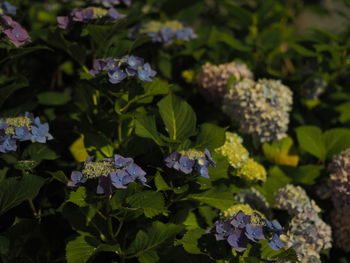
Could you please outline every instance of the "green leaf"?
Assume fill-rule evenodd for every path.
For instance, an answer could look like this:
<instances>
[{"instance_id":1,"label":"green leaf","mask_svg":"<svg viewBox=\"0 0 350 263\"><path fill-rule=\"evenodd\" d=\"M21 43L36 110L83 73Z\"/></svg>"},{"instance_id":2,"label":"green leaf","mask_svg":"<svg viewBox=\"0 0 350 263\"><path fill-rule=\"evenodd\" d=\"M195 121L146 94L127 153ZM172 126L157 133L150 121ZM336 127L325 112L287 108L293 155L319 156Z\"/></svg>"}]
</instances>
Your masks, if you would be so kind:
<instances>
[{"instance_id":1,"label":"green leaf","mask_svg":"<svg viewBox=\"0 0 350 263\"><path fill-rule=\"evenodd\" d=\"M217 28L213 27L210 33L210 35L208 41L208 45L212 47L213 47L218 44L216 43L218 42L222 42L226 44L233 49L238 50L244 52L246 52L250 50L250 48L245 45L244 45L237 39L232 36L231 33L220 31Z\"/></svg>"},{"instance_id":2,"label":"green leaf","mask_svg":"<svg viewBox=\"0 0 350 263\"><path fill-rule=\"evenodd\" d=\"M170 223L165 224L158 221L152 223L152 225L145 230L146 231L141 230L137 233L136 237L127 250L127 254L133 257L138 257L164 243L168 240L172 239L179 233L183 230L183 227Z\"/></svg>"},{"instance_id":3,"label":"green leaf","mask_svg":"<svg viewBox=\"0 0 350 263\"><path fill-rule=\"evenodd\" d=\"M137 193L127 198L127 202L134 208L138 208L143 209L145 216L151 218L157 215L161 214L165 214L168 212L167 211L164 205L164 201L163 196L161 193L148 190Z\"/></svg>"},{"instance_id":4,"label":"green leaf","mask_svg":"<svg viewBox=\"0 0 350 263\"><path fill-rule=\"evenodd\" d=\"M169 93L170 87L171 85L168 83L158 78L156 78L152 80L154 81L148 82L144 82L143 85L145 95L154 95L152 96L159 95L164 95Z\"/></svg>"},{"instance_id":5,"label":"green leaf","mask_svg":"<svg viewBox=\"0 0 350 263\"><path fill-rule=\"evenodd\" d=\"M59 156L45 144L36 143L28 146L23 152L24 159L25 158L31 159L35 161L40 162L43 160L54 160L58 158Z\"/></svg>"},{"instance_id":6,"label":"green leaf","mask_svg":"<svg viewBox=\"0 0 350 263\"><path fill-rule=\"evenodd\" d=\"M67 202L71 202L81 207L85 206L87 205L85 201L86 195L86 188L81 186L75 191L71 191L68 198Z\"/></svg>"},{"instance_id":7,"label":"green leaf","mask_svg":"<svg viewBox=\"0 0 350 263\"><path fill-rule=\"evenodd\" d=\"M14 78L12 82L10 84L4 85L0 88L0 108L6 100L16 91L23 88L28 86L29 84L28 80L24 77L23 76L19 76L15 78Z\"/></svg>"},{"instance_id":8,"label":"green leaf","mask_svg":"<svg viewBox=\"0 0 350 263\"><path fill-rule=\"evenodd\" d=\"M19 179L11 177L12 178L3 178L0 182L0 215L4 213L10 209L20 204L25 200L32 199L38 194L40 189L43 185L46 180L42 178L34 175L26 175Z\"/></svg>"},{"instance_id":9,"label":"green leaf","mask_svg":"<svg viewBox=\"0 0 350 263\"><path fill-rule=\"evenodd\" d=\"M155 176L155 185L157 189L157 191L160 191L171 190L171 188L166 182L159 172L157 172Z\"/></svg>"},{"instance_id":10,"label":"green leaf","mask_svg":"<svg viewBox=\"0 0 350 263\"><path fill-rule=\"evenodd\" d=\"M135 132L138 136L151 139L157 144L161 146L165 144L163 142L161 139L156 127L156 124L154 116L142 116L144 117L137 118L135 121Z\"/></svg>"},{"instance_id":11,"label":"green leaf","mask_svg":"<svg viewBox=\"0 0 350 263\"><path fill-rule=\"evenodd\" d=\"M71 100L71 97L69 93L65 92L59 92L50 91L46 92L43 92L38 94L37 97L39 104L46 105L56 106L63 105L67 103Z\"/></svg>"},{"instance_id":12,"label":"green leaf","mask_svg":"<svg viewBox=\"0 0 350 263\"><path fill-rule=\"evenodd\" d=\"M295 129L300 147L307 152L313 155L322 161L325 160L326 154L326 149L323 142L322 132L319 127L313 126L303 126Z\"/></svg>"},{"instance_id":13,"label":"green leaf","mask_svg":"<svg viewBox=\"0 0 350 263\"><path fill-rule=\"evenodd\" d=\"M55 179L58 181L63 182L61 183L67 184L69 180L68 179L65 175L63 171L58 171L54 172L46 172L49 174Z\"/></svg>"},{"instance_id":14,"label":"green leaf","mask_svg":"<svg viewBox=\"0 0 350 263\"><path fill-rule=\"evenodd\" d=\"M66 258L68 263L83 263L87 262L89 258L93 255L97 247L96 245L90 244L95 242L89 242L89 237L79 236L77 238L67 243L66 248Z\"/></svg>"},{"instance_id":15,"label":"green leaf","mask_svg":"<svg viewBox=\"0 0 350 263\"><path fill-rule=\"evenodd\" d=\"M159 257L155 250L150 250L142 254L138 257L139 262L142 263L155 263L159 261Z\"/></svg>"},{"instance_id":16,"label":"green leaf","mask_svg":"<svg viewBox=\"0 0 350 263\"><path fill-rule=\"evenodd\" d=\"M220 179L224 178L228 178L228 173L229 163L226 157L221 154L214 151L213 153L212 151L212 157L215 162L216 162L216 167L209 166L209 172L210 180L214 181Z\"/></svg>"},{"instance_id":17,"label":"green leaf","mask_svg":"<svg viewBox=\"0 0 350 263\"><path fill-rule=\"evenodd\" d=\"M271 167L268 171L268 174L266 182L264 182L262 186L256 186L255 188L262 193L270 204L273 204L274 200L274 195L279 188L283 187L292 181L292 179L286 175L284 171L279 167L277 166L273 166L275 167Z\"/></svg>"},{"instance_id":18,"label":"green leaf","mask_svg":"<svg viewBox=\"0 0 350 263\"><path fill-rule=\"evenodd\" d=\"M350 102L347 102L342 104L337 107L336 106L336 110L340 113L339 120L340 122L345 123L350 121Z\"/></svg>"},{"instance_id":19,"label":"green leaf","mask_svg":"<svg viewBox=\"0 0 350 263\"><path fill-rule=\"evenodd\" d=\"M335 128L337 129L332 129L325 132L323 135L324 144L326 149L327 157L331 159L333 156L350 147L350 129L340 128Z\"/></svg>"},{"instance_id":20,"label":"green leaf","mask_svg":"<svg viewBox=\"0 0 350 263\"><path fill-rule=\"evenodd\" d=\"M189 253L194 254L200 254L202 253L198 247L198 241L203 234L205 234L205 230L201 229L196 228L198 229L193 229L186 232L181 240L179 240L179 243L183 245L184 249Z\"/></svg>"},{"instance_id":21,"label":"green leaf","mask_svg":"<svg viewBox=\"0 0 350 263\"><path fill-rule=\"evenodd\" d=\"M294 43L288 43L288 45L298 53L303 56L308 57L317 57L318 54L317 53L312 51L308 49L307 49L301 45Z\"/></svg>"},{"instance_id":22,"label":"green leaf","mask_svg":"<svg viewBox=\"0 0 350 263\"><path fill-rule=\"evenodd\" d=\"M285 261L299 262L298 256L297 256L296 252L292 249L291 248L286 250L282 249L278 250L274 250L269 246L267 241L265 240L259 242L261 245L261 258L267 260L280 260L284 262Z\"/></svg>"},{"instance_id":23,"label":"green leaf","mask_svg":"<svg viewBox=\"0 0 350 263\"><path fill-rule=\"evenodd\" d=\"M193 110L189 104L175 95L168 95L159 102L158 105L160 114L163 121L171 139L175 141L182 141L195 134L196 130L196 116Z\"/></svg>"},{"instance_id":24,"label":"green leaf","mask_svg":"<svg viewBox=\"0 0 350 263\"><path fill-rule=\"evenodd\" d=\"M201 125L199 134L198 135L195 148L197 148L203 150L206 148L210 150L213 150L223 145L225 141L225 131L226 129L213 124L207 123L205 123Z\"/></svg>"},{"instance_id":25,"label":"green leaf","mask_svg":"<svg viewBox=\"0 0 350 263\"><path fill-rule=\"evenodd\" d=\"M229 192L228 188L224 186L219 186L221 187L216 187L204 192L200 194L193 194L188 196L188 198L194 199L211 206L217 208L221 210L224 210L230 207L236 202L231 192Z\"/></svg>"},{"instance_id":26,"label":"green leaf","mask_svg":"<svg viewBox=\"0 0 350 263\"><path fill-rule=\"evenodd\" d=\"M292 177L294 182L298 184L312 185L315 184L315 180L320 176L321 172L324 167L320 165L304 165L293 169L291 173L287 174Z\"/></svg>"}]
</instances>

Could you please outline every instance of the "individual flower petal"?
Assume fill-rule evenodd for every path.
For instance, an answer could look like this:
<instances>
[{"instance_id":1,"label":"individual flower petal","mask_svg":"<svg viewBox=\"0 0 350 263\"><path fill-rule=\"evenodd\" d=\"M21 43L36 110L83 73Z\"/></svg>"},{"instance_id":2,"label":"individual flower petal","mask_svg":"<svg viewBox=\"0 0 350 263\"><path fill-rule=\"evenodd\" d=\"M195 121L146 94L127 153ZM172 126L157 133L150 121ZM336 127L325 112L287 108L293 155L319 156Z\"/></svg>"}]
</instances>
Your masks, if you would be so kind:
<instances>
[{"instance_id":1,"label":"individual flower petal","mask_svg":"<svg viewBox=\"0 0 350 263\"><path fill-rule=\"evenodd\" d=\"M263 231L263 226L259 225L250 225L250 224L246 226L246 230L245 233L248 238L249 239L255 242L258 240L262 240L266 238L265 237Z\"/></svg>"},{"instance_id":2,"label":"individual flower petal","mask_svg":"<svg viewBox=\"0 0 350 263\"><path fill-rule=\"evenodd\" d=\"M244 235L244 231L239 229L235 229L229 236L227 239L228 242L233 249L238 252L242 252L246 249L248 244L248 240L246 236Z\"/></svg>"},{"instance_id":3,"label":"individual flower petal","mask_svg":"<svg viewBox=\"0 0 350 263\"><path fill-rule=\"evenodd\" d=\"M109 80L112 84L117 84L121 82L121 81L127 77L127 74L125 73L120 69L116 69L112 71L110 71L108 72Z\"/></svg>"},{"instance_id":4,"label":"individual flower petal","mask_svg":"<svg viewBox=\"0 0 350 263\"><path fill-rule=\"evenodd\" d=\"M278 234L274 234L271 241L269 242L268 243L270 247L274 250L278 250L282 248L285 244L285 243L281 241Z\"/></svg>"},{"instance_id":5,"label":"individual flower petal","mask_svg":"<svg viewBox=\"0 0 350 263\"><path fill-rule=\"evenodd\" d=\"M234 216L234 217L231 222L232 225L238 228L242 228L246 227L246 225L250 223L250 216L246 215L244 212L240 211Z\"/></svg>"},{"instance_id":6,"label":"individual flower petal","mask_svg":"<svg viewBox=\"0 0 350 263\"><path fill-rule=\"evenodd\" d=\"M195 161L190 159L189 158L187 155L182 155L179 160L179 165L180 165L179 169L184 173L186 174L190 174L192 172Z\"/></svg>"},{"instance_id":7,"label":"individual flower petal","mask_svg":"<svg viewBox=\"0 0 350 263\"><path fill-rule=\"evenodd\" d=\"M112 184L110 176L100 176L98 179L98 184L96 193L98 194L109 195L112 193L112 189L111 186Z\"/></svg>"},{"instance_id":8,"label":"individual flower petal","mask_svg":"<svg viewBox=\"0 0 350 263\"><path fill-rule=\"evenodd\" d=\"M123 156L116 154L115 156L114 154L114 159L115 167L118 168L126 167L132 164L133 163L133 159L131 158L124 158Z\"/></svg>"},{"instance_id":9,"label":"individual flower petal","mask_svg":"<svg viewBox=\"0 0 350 263\"><path fill-rule=\"evenodd\" d=\"M79 186L87 181L87 177L86 179L81 172L77 171L73 171L71 174L70 182L69 180L67 184L67 185L72 187L76 187Z\"/></svg>"},{"instance_id":10,"label":"individual flower petal","mask_svg":"<svg viewBox=\"0 0 350 263\"><path fill-rule=\"evenodd\" d=\"M173 153L169 155L169 156L164 159L165 163L168 168L173 168L176 162L177 164L180 158L180 154L176 152L173 152ZM179 165L178 167L177 171L179 169Z\"/></svg>"},{"instance_id":11,"label":"individual flower petal","mask_svg":"<svg viewBox=\"0 0 350 263\"><path fill-rule=\"evenodd\" d=\"M142 68L140 68L137 70L138 78L143 81L148 82L152 81L152 76L153 78L156 74L156 71L152 70L150 65L149 63L145 63Z\"/></svg>"}]
</instances>

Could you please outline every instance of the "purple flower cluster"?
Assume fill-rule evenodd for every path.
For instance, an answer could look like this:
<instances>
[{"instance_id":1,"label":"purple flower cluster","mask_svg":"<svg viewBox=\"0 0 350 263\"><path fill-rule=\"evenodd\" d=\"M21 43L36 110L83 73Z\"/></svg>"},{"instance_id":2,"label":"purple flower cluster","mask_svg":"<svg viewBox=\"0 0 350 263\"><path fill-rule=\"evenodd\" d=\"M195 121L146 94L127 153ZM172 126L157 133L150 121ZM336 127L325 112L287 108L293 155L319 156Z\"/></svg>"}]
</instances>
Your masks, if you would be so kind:
<instances>
[{"instance_id":1,"label":"purple flower cluster","mask_svg":"<svg viewBox=\"0 0 350 263\"><path fill-rule=\"evenodd\" d=\"M17 10L16 6L15 6L11 4L7 1L2 1L4 2L0 2L0 15L16 15Z\"/></svg>"},{"instance_id":2,"label":"purple flower cluster","mask_svg":"<svg viewBox=\"0 0 350 263\"><path fill-rule=\"evenodd\" d=\"M97 194L104 194L108 195L112 193L112 185L118 189L125 189L129 183L133 182L137 180L143 184L147 186L145 177L146 173L143 169L136 164L132 158L126 158L120 155L115 154L112 158L106 158L100 161L96 162L93 161L94 157L89 157L84 163L81 171L73 171L71 174L71 178L69 182L68 181L68 186L77 187L84 183L89 179L98 178Z\"/></svg>"},{"instance_id":3,"label":"purple flower cluster","mask_svg":"<svg viewBox=\"0 0 350 263\"><path fill-rule=\"evenodd\" d=\"M132 2L131 0L87 0L90 1L92 3L96 4L100 4L104 6L105 7L112 7L118 5L123 4L127 6L131 6Z\"/></svg>"},{"instance_id":4,"label":"purple flower cluster","mask_svg":"<svg viewBox=\"0 0 350 263\"><path fill-rule=\"evenodd\" d=\"M17 141L25 141L29 140L33 142L46 143L47 140L53 139L52 135L49 132L49 127L48 123L41 123L39 117L34 118L34 116L30 113L26 112L24 117L12 117L0 119L0 152L5 153L11 151L15 151L17 148Z\"/></svg>"},{"instance_id":5,"label":"purple flower cluster","mask_svg":"<svg viewBox=\"0 0 350 263\"><path fill-rule=\"evenodd\" d=\"M247 247L250 242L257 242L260 240L269 240L268 245L274 250L278 250L284 246L284 242L281 241L280 236L283 232L281 225L276 221L270 221L261 217L262 216L255 212L251 215L247 215L242 211L240 211L232 217L219 220L215 222L214 227L210 231L210 233L214 234L217 240L226 240L235 251L239 252L243 252Z\"/></svg>"},{"instance_id":6,"label":"purple flower cluster","mask_svg":"<svg viewBox=\"0 0 350 263\"><path fill-rule=\"evenodd\" d=\"M7 36L10 42L11 42L17 47L21 46L28 42L30 42L30 37L28 33L18 22L14 21L11 17L7 16L1 16L1 23L5 29L1 29L2 27L0 24L0 30Z\"/></svg>"},{"instance_id":7,"label":"purple flower cluster","mask_svg":"<svg viewBox=\"0 0 350 263\"><path fill-rule=\"evenodd\" d=\"M201 177L209 178L209 173L208 169L210 165L215 167L216 165L215 161L212 159L210 151L206 148L203 154L203 152L192 149L180 152L174 152L165 158L165 163L167 167L172 168L178 171L180 171L186 174L190 174L194 169L198 172Z\"/></svg>"},{"instance_id":8,"label":"purple flower cluster","mask_svg":"<svg viewBox=\"0 0 350 263\"><path fill-rule=\"evenodd\" d=\"M143 26L138 26L130 30L129 34L131 38L136 38L138 33L145 34L151 37L153 42L157 42L162 43L166 45L169 45L175 42L180 43L184 41L189 41L197 37L195 33L194 33L193 29L189 27L185 27L181 22L174 20L176 21L168 21L163 23L156 21L151 21L142 25Z\"/></svg>"},{"instance_id":9,"label":"purple flower cluster","mask_svg":"<svg viewBox=\"0 0 350 263\"><path fill-rule=\"evenodd\" d=\"M120 58L116 57L111 57L103 59L97 59L94 61L93 68L90 72L91 75L95 76L103 72L108 72L109 82L115 84L119 83L128 77L132 77L136 76L142 81L148 82L152 81L152 78L156 75L156 71L152 70L152 69L149 63L145 63L143 59L135 56L129 55L131 56L127 55Z\"/></svg>"},{"instance_id":10,"label":"purple flower cluster","mask_svg":"<svg viewBox=\"0 0 350 263\"><path fill-rule=\"evenodd\" d=\"M174 41L175 40L189 41L195 38L195 36L194 32L191 27L186 27L182 29L179 29L175 30L169 27L163 26L159 31L153 32L149 32L146 34L152 38L152 42L158 42L166 44L164 45L169 45L173 43Z\"/></svg>"},{"instance_id":11,"label":"purple flower cluster","mask_svg":"<svg viewBox=\"0 0 350 263\"><path fill-rule=\"evenodd\" d=\"M118 13L118 11L117 10L113 8L109 8L108 10L100 8L92 7L84 9L77 8L72 11L68 16L58 16L57 18L58 26L59 28L66 29L76 22L80 22L85 23L89 22L91 20L100 19L104 19L108 21L108 22L115 23L116 21L125 17L125 15Z\"/></svg>"}]
</instances>

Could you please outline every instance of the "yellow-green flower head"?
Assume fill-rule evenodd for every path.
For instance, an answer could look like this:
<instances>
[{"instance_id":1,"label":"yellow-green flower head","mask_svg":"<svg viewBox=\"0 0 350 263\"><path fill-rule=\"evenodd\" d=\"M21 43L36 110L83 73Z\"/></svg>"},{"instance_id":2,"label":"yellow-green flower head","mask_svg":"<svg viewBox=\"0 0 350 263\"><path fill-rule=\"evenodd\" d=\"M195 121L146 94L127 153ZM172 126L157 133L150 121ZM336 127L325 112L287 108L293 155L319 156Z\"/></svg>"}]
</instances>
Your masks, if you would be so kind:
<instances>
[{"instance_id":1,"label":"yellow-green flower head","mask_svg":"<svg viewBox=\"0 0 350 263\"><path fill-rule=\"evenodd\" d=\"M228 132L226 132L226 140L224 145L217 149L215 151L228 158L229 163L232 167L237 168L241 167L243 164L247 162L249 157L249 153L242 143L243 142L242 138L238 135L234 133Z\"/></svg>"},{"instance_id":2,"label":"yellow-green flower head","mask_svg":"<svg viewBox=\"0 0 350 263\"><path fill-rule=\"evenodd\" d=\"M140 34L141 33L158 32L162 27L164 25L160 22L156 21L151 21L149 22L144 24L140 30Z\"/></svg>"},{"instance_id":3,"label":"yellow-green flower head","mask_svg":"<svg viewBox=\"0 0 350 263\"><path fill-rule=\"evenodd\" d=\"M174 20L170 21L167 21L162 25L176 31L177 30L183 29L184 27L182 23L178 21Z\"/></svg>"},{"instance_id":4,"label":"yellow-green flower head","mask_svg":"<svg viewBox=\"0 0 350 263\"><path fill-rule=\"evenodd\" d=\"M264 167L260 164L255 161L251 158L249 158L246 163L243 164L237 171L237 176L250 181L266 181L266 171Z\"/></svg>"},{"instance_id":5,"label":"yellow-green flower head","mask_svg":"<svg viewBox=\"0 0 350 263\"><path fill-rule=\"evenodd\" d=\"M102 176L107 176L112 172L116 171L116 169L112 160L105 160L107 161L93 162L87 162L84 166L82 173L83 174L88 178L94 178Z\"/></svg>"},{"instance_id":6,"label":"yellow-green flower head","mask_svg":"<svg viewBox=\"0 0 350 263\"><path fill-rule=\"evenodd\" d=\"M182 155L187 155L188 158L192 160L197 160L199 158L204 158L205 156L204 152L194 149L189 149L187 150L180 151L178 152Z\"/></svg>"},{"instance_id":7,"label":"yellow-green flower head","mask_svg":"<svg viewBox=\"0 0 350 263\"><path fill-rule=\"evenodd\" d=\"M106 9L95 7L91 7L87 9L91 9L93 12L94 17L97 18L101 18L105 17L108 13L108 10Z\"/></svg>"},{"instance_id":8,"label":"yellow-green flower head","mask_svg":"<svg viewBox=\"0 0 350 263\"><path fill-rule=\"evenodd\" d=\"M26 127L30 132L31 129L32 121L30 118L26 117L8 117L10 118L6 118L6 122L7 126L5 129L5 133L9 135L14 135L15 133L15 129L18 128Z\"/></svg>"},{"instance_id":9,"label":"yellow-green flower head","mask_svg":"<svg viewBox=\"0 0 350 263\"><path fill-rule=\"evenodd\" d=\"M223 211L222 214L223 217L232 217L240 211L244 212L247 215L252 215L254 211L249 205L243 204L236 204Z\"/></svg>"}]
</instances>

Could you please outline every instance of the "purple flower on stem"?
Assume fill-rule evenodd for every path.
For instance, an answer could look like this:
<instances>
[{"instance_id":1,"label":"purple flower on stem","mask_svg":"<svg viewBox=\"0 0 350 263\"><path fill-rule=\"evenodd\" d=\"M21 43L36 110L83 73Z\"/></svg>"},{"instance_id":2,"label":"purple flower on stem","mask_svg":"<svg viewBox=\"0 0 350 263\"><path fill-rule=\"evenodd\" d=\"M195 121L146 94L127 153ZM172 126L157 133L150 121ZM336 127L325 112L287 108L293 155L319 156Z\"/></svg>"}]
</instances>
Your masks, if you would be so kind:
<instances>
[{"instance_id":1,"label":"purple flower on stem","mask_svg":"<svg viewBox=\"0 0 350 263\"><path fill-rule=\"evenodd\" d=\"M246 233L247 238L253 241L261 240L265 239L265 237L263 231L263 226L259 225L250 225L250 224L246 226L246 230L245 235Z\"/></svg>"},{"instance_id":2,"label":"purple flower on stem","mask_svg":"<svg viewBox=\"0 0 350 263\"><path fill-rule=\"evenodd\" d=\"M118 13L118 11L116 9L112 8L111 7L108 11L108 15L112 20L112 22L114 22L118 20L126 17L126 15Z\"/></svg>"},{"instance_id":3,"label":"purple flower on stem","mask_svg":"<svg viewBox=\"0 0 350 263\"><path fill-rule=\"evenodd\" d=\"M17 11L17 10L16 6L15 6L11 4L7 1L4 1L4 2L0 4L0 14L3 15L11 15L15 16Z\"/></svg>"},{"instance_id":4,"label":"purple flower on stem","mask_svg":"<svg viewBox=\"0 0 350 263\"><path fill-rule=\"evenodd\" d=\"M168 156L164 159L165 161L166 166L169 168L174 168L174 165L177 164L178 169L179 167L179 162L178 164L181 155L179 153L175 152L174 152ZM176 170L178 170L177 168Z\"/></svg>"},{"instance_id":5,"label":"purple flower on stem","mask_svg":"<svg viewBox=\"0 0 350 263\"><path fill-rule=\"evenodd\" d=\"M109 80L112 84L116 84L119 83L127 77L127 74L120 69L116 69L112 71L110 71L108 72Z\"/></svg>"},{"instance_id":6,"label":"purple flower on stem","mask_svg":"<svg viewBox=\"0 0 350 263\"><path fill-rule=\"evenodd\" d=\"M48 123L41 124L39 117L36 117L34 121L34 126L32 126L32 130L31 131L32 135L31 140L34 142L46 143L46 140L50 140L54 138L52 136L49 132L49 127Z\"/></svg>"},{"instance_id":7,"label":"purple flower on stem","mask_svg":"<svg viewBox=\"0 0 350 263\"><path fill-rule=\"evenodd\" d=\"M73 171L71 174L70 182L69 180L67 184L67 185L72 187L76 187L79 186L87 181L87 177L86 179L81 172L77 171Z\"/></svg>"},{"instance_id":8,"label":"purple flower on stem","mask_svg":"<svg viewBox=\"0 0 350 263\"><path fill-rule=\"evenodd\" d=\"M269 246L274 250L278 250L282 248L285 244L285 243L281 241L278 234L274 234L271 241L268 242Z\"/></svg>"},{"instance_id":9,"label":"purple flower on stem","mask_svg":"<svg viewBox=\"0 0 350 263\"><path fill-rule=\"evenodd\" d=\"M1 17L5 25L6 29L3 31L11 42L17 47L19 47L30 41L30 37L28 33L25 29L23 29L21 25L8 16L3 16Z\"/></svg>"},{"instance_id":10,"label":"purple flower on stem","mask_svg":"<svg viewBox=\"0 0 350 263\"><path fill-rule=\"evenodd\" d=\"M246 225L250 223L250 216L249 216L244 213L245 212L239 211L233 218L231 222L232 225L238 228L242 228L246 227Z\"/></svg>"},{"instance_id":11,"label":"purple flower on stem","mask_svg":"<svg viewBox=\"0 0 350 263\"><path fill-rule=\"evenodd\" d=\"M152 81L152 76L153 78L156 74L156 71L152 70L152 69L149 63L145 63L144 65L137 70L138 78L142 81L148 82Z\"/></svg>"},{"instance_id":12,"label":"purple flower on stem","mask_svg":"<svg viewBox=\"0 0 350 263\"><path fill-rule=\"evenodd\" d=\"M182 155L179 160L179 168L182 172L186 174L190 174L192 172L194 164L195 164L195 160L191 160L187 155Z\"/></svg>"},{"instance_id":13,"label":"purple flower on stem","mask_svg":"<svg viewBox=\"0 0 350 263\"><path fill-rule=\"evenodd\" d=\"M234 229L227 239L228 243L230 244L232 248L238 252L242 252L247 248L248 242L249 242L247 238L244 234L244 231L239 229Z\"/></svg>"},{"instance_id":14,"label":"purple flower on stem","mask_svg":"<svg viewBox=\"0 0 350 263\"><path fill-rule=\"evenodd\" d=\"M5 135L6 136L1 136L0 134L0 152L5 153L9 152L10 151L15 151L17 148L16 141L9 136Z\"/></svg>"}]
</instances>

